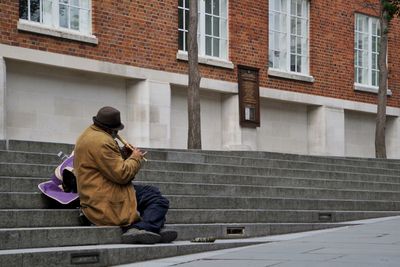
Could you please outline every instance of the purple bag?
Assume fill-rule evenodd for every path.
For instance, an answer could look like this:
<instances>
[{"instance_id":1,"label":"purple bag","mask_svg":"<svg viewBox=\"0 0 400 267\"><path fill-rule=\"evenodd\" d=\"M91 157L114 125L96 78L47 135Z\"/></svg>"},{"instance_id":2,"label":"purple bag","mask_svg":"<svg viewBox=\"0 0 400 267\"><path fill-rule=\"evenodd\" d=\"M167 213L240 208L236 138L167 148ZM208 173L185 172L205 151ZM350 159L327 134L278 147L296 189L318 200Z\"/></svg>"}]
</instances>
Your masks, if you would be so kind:
<instances>
[{"instance_id":1,"label":"purple bag","mask_svg":"<svg viewBox=\"0 0 400 267\"><path fill-rule=\"evenodd\" d=\"M50 181L44 182L39 184L38 187L41 192L50 198L55 200L60 203L65 205L70 203L79 198L76 188L76 179L73 173L73 167L74 153L72 152L70 156L61 163L55 170L55 172L52 176Z\"/></svg>"}]
</instances>

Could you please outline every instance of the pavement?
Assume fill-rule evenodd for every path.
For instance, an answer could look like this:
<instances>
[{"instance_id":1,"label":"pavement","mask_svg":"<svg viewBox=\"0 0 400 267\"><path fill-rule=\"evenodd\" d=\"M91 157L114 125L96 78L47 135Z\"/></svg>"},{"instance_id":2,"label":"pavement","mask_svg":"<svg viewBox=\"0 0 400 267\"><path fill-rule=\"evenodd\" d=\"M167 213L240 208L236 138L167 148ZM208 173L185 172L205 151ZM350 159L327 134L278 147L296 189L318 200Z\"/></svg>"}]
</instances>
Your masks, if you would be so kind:
<instances>
[{"instance_id":1,"label":"pavement","mask_svg":"<svg viewBox=\"0 0 400 267\"><path fill-rule=\"evenodd\" d=\"M325 230L314 231L292 234L269 236L258 238L246 239L247 241L252 240L266 242L258 245L189 255L162 259L131 264L122 265L118 267L159 267L166 266L189 267L199 266L204 267L243 267L265 267L269 266L286 267L308 267L317 266L352 267L387 266L400 267L400 216L391 217L351 222L355 225ZM215 242L227 242L222 239Z\"/></svg>"}]
</instances>

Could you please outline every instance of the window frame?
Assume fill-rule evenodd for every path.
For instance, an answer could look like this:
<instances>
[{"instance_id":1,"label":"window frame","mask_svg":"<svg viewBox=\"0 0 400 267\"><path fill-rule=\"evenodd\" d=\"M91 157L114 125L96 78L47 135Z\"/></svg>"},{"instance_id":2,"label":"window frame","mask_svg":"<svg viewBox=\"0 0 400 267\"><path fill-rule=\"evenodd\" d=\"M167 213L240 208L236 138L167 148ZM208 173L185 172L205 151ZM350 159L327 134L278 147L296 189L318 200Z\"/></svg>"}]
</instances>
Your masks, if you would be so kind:
<instances>
[{"instance_id":1,"label":"window frame","mask_svg":"<svg viewBox=\"0 0 400 267\"><path fill-rule=\"evenodd\" d=\"M305 5L306 11L304 12L305 16L300 17L296 15L292 15L291 8L292 0L285 0L287 8L284 12L281 10L279 11L270 9L272 8L271 2L276 0L269 0L269 11L268 32L269 36L268 49L268 71L269 75L274 76L291 79L295 79L310 82L314 82L314 78L310 74L310 0L301 0L306 2ZM271 45L275 40L271 40L271 32L277 32L280 34L284 33L286 35L285 40L285 49L287 54L286 58L284 62L285 66L278 68L270 66L271 58L271 54L270 52L275 50L275 47L271 47ZM294 55L291 50L291 39L293 36L296 37L305 38L305 46L306 53L299 55L305 58L305 64L302 60L301 66L302 72L292 71L291 68L291 59L292 55L296 57L299 56L296 50ZM286 15L285 21L286 25L285 24L286 33L282 31L283 27L281 27L277 30L272 28L271 21L271 15L273 12L280 13ZM297 33L293 35L291 31L291 21L293 17L300 20L304 19L306 24L305 28L306 34L298 36Z\"/></svg>"},{"instance_id":2,"label":"window frame","mask_svg":"<svg viewBox=\"0 0 400 267\"><path fill-rule=\"evenodd\" d=\"M69 0L67 4L60 3L60 0L54 0L51 2L52 6L51 19L51 24L43 23L44 17L43 0L39 0L40 4L39 8L40 15L39 22L31 20L30 3L31 0L26 0L27 6L27 19L19 17L18 25L18 29L24 31L28 31L70 39L93 43L97 44L98 42L96 37L92 33L92 23L93 15L92 0L88 0L88 7L82 7L81 0L79 0L80 6L72 5ZM73 29L71 27L70 11L71 7L77 8L79 11L84 9L87 13L88 18L87 27L87 31L83 31L81 26L79 30ZM68 14L68 28L60 26L60 5L64 5L67 6ZM79 25L82 25L80 19L79 21Z\"/></svg>"},{"instance_id":3,"label":"window frame","mask_svg":"<svg viewBox=\"0 0 400 267\"><path fill-rule=\"evenodd\" d=\"M211 13L206 13L206 6L205 1L198 0L198 31L197 36L199 52L199 62L207 64L214 65L212 62L219 62L217 65L230 68L230 64L231 64L228 60L229 58L229 0L218 0L219 4L219 17ZM183 5L181 7L178 2L178 34L183 31L183 49L181 49L180 44L179 37L178 40L178 49L177 58L180 59L186 60L185 55L187 52L186 48L187 44L186 36L187 38L188 29L186 29L186 20L185 11L189 11L189 7L186 7L185 0L182 1ZM226 43L225 47L225 51L222 51L220 43L219 46L219 56L207 55L206 52L206 38L208 37L215 38L219 40L219 42L223 41ZM206 34L206 16L217 17L220 19L219 26L219 32L220 36L217 37L213 35ZM183 28L180 28L179 22L180 10L183 10L183 14L182 23ZM226 36L223 36L222 24L223 24L222 20L225 20L226 27L225 32ZM225 12L222 12L221 2L226 1L226 8ZM213 54L214 44L212 44L212 50L211 54ZM211 23L211 28L213 32L213 23ZM224 18L223 13L227 15ZM223 63L229 63L228 65Z\"/></svg>"},{"instance_id":4,"label":"window frame","mask_svg":"<svg viewBox=\"0 0 400 267\"><path fill-rule=\"evenodd\" d=\"M366 91L371 92L376 91L377 93L379 86L379 68L378 64L379 50L379 41L382 36L376 35L372 32L372 25L374 21L375 21L379 28L379 31L381 31L379 18L372 16L360 13L355 13L354 36L354 48L353 52L354 60L354 86L356 90ZM368 48L366 51L367 55L367 63L365 67L364 65L360 66L358 64L358 57L357 52L361 52L365 50L359 48L359 46L357 42L359 34L367 34L368 40L367 44ZM368 28L366 32L359 31L357 27L358 25L358 20L359 16L364 17L367 19ZM367 83L359 82L358 77L359 69L366 69L367 73L366 82ZM378 52L373 52L373 39L374 35L377 39ZM375 70L376 74L377 85L373 85L372 74ZM376 69L373 69L373 61L372 57L375 53L376 57Z\"/></svg>"}]
</instances>

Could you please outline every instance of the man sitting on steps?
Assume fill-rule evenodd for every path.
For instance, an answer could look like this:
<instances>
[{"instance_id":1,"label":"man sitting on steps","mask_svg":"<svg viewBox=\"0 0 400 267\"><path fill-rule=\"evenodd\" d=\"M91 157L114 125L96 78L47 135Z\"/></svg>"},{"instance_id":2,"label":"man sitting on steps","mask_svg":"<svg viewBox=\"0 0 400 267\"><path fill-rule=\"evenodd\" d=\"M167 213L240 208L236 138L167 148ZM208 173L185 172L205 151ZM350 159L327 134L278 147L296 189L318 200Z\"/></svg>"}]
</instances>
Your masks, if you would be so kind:
<instances>
[{"instance_id":1,"label":"man sitting on steps","mask_svg":"<svg viewBox=\"0 0 400 267\"><path fill-rule=\"evenodd\" d=\"M133 243L152 244L160 242L164 243L171 242L177 238L177 232L164 230L165 217L169 207L169 201L163 197L158 189L152 186L134 185L131 182L142 166L144 153L135 147L132 151L125 146L121 150L115 139L119 130L125 128L120 119L120 113L117 109L110 107L102 107L93 119L94 123L85 130L78 139L74 151L74 168L77 179L77 185L83 214L91 223L101 226L121 226L123 230L122 243Z\"/></svg>"}]
</instances>

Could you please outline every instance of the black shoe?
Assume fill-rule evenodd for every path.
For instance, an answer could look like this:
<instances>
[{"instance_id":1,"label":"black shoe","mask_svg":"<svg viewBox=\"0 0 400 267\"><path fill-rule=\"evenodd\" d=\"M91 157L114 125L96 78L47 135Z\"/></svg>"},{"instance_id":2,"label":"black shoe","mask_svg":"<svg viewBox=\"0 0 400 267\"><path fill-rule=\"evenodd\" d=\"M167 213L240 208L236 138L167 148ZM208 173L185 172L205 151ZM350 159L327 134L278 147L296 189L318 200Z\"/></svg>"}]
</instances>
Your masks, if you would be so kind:
<instances>
[{"instance_id":1,"label":"black shoe","mask_svg":"<svg viewBox=\"0 0 400 267\"><path fill-rule=\"evenodd\" d=\"M158 234L144 230L139 229L135 228L131 228L126 232L122 235L122 243L127 244L154 244L160 242L161 236Z\"/></svg>"},{"instance_id":2,"label":"black shoe","mask_svg":"<svg viewBox=\"0 0 400 267\"><path fill-rule=\"evenodd\" d=\"M161 230L159 234L161 237L159 242L162 243L169 243L175 240L177 240L176 239L178 235L176 231L170 230Z\"/></svg>"}]
</instances>

